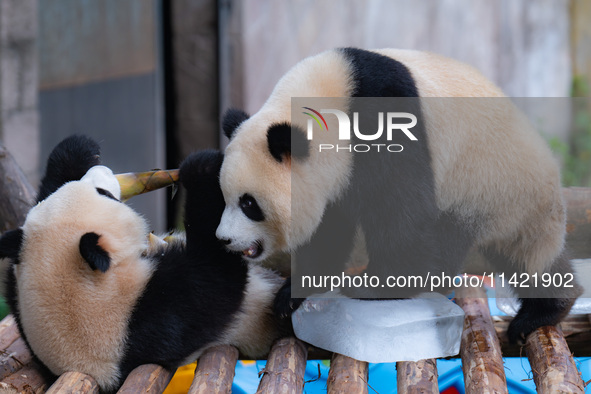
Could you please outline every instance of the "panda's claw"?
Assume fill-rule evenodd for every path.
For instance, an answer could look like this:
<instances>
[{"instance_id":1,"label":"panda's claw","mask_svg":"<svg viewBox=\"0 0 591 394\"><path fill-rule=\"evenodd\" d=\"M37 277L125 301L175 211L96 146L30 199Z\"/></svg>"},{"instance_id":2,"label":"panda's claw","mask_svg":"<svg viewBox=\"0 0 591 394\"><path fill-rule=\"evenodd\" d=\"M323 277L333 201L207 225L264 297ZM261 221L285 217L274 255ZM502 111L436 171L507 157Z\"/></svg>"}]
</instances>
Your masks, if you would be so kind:
<instances>
[{"instance_id":1,"label":"panda's claw","mask_svg":"<svg viewBox=\"0 0 591 394\"><path fill-rule=\"evenodd\" d=\"M303 298L291 298L291 278L287 278L280 290L276 294L273 307L273 311L276 316L282 319L289 318L294 311L298 309L305 299Z\"/></svg>"}]
</instances>

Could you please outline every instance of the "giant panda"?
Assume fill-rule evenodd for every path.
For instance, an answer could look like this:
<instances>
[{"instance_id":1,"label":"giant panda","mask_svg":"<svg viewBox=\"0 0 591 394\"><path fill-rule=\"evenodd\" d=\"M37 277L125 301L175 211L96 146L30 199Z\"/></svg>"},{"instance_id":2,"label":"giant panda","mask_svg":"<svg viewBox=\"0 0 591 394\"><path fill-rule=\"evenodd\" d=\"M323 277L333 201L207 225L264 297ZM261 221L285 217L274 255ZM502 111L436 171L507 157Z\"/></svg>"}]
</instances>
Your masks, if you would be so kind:
<instances>
[{"instance_id":1,"label":"giant panda","mask_svg":"<svg viewBox=\"0 0 591 394\"><path fill-rule=\"evenodd\" d=\"M205 348L218 344L235 345L244 356L262 357L282 331L272 313L273 299L282 282L280 277L271 271L244 263L241 257L227 252L214 235L224 208L218 177L223 155L216 151L206 151L186 157L180 168L180 181L187 191L185 210L186 243L182 234L174 234L170 243L159 238L148 243L150 233L145 219L121 201L119 184L109 169L99 165L99 145L85 136L72 136L61 142L51 153L35 206L30 211L22 228L6 232L0 240L0 257L11 259L6 296L23 337L37 359L55 376L70 371L84 372L95 378L103 392L110 392L118 388L130 371L141 364L154 363L172 369L197 359Z\"/></svg>"},{"instance_id":2,"label":"giant panda","mask_svg":"<svg viewBox=\"0 0 591 394\"><path fill-rule=\"evenodd\" d=\"M568 312L581 291L564 251L565 217L558 166L546 144L501 90L470 66L438 55L414 50L337 48L303 60L282 77L261 109L252 116L233 108L224 115L223 129L229 140L219 178L226 206L216 233L229 250L241 253L247 261L261 262L281 251L294 253L295 273L305 274L328 262L341 268L350 257L351 245L364 241L369 262L365 274L376 275L383 279L388 275L458 275L469 251L478 250L506 277L547 273L568 278L571 286L539 289L515 288L522 304L508 331L509 341L518 343L539 326L557 324ZM398 133L390 140L383 138L375 142L401 142L401 152L362 153L322 151L322 143L333 146L343 143L336 117L326 112L310 140L309 116L321 108L292 108L292 98L333 98L333 106L353 119L357 99L367 97L400 97L403 109L417 116L412 141L406 133ZM303 299L290 299L292 284L288 278L275 301L275 312L284 317L297 308ZM386 298L379 288L341 288L342 293L361 298ZM365 143L355 134L350 143ZM322 246L326 245L336 245L329 254Z\"/></svg>"}]
</instances>

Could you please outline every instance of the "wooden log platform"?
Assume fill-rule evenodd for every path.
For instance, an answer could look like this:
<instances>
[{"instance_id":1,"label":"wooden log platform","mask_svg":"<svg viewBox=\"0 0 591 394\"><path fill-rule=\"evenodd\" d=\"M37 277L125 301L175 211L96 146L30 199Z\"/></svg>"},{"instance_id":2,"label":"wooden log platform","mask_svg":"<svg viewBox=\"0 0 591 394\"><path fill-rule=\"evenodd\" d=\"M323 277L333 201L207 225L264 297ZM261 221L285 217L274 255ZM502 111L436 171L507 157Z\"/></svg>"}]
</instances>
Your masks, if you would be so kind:
<instances>
[{"instance_id":1,"label":"wooden log platform","mask_svg":"<svg viewBox=\"0 0 591 394\"><path fill-rule=\"evenodd\" d=\"M195 376L187 394L230 393L235 372L235 367L238 359L239 353L237 349L228 345L214 347L206 350L200 358L195 371Z\"/></svg>"},{"instance_id":2,"label":"wooden log platform","mask_svg":"<svg viewBox=\"0 0 591 394\"><path fill-rule=\"evenodd\" d=\"M576 368L571 351L580 356L591 356L591 325L587 316L568 317L559 327L541 327L528 337L525 348L507 344L506 333L510 317L491 318L486 301L479 290L463 289L458 292L458 303L466 313L461 352L467 393L506 393L507 389L501 356L521 356L525 351L532 367L534 381L539 393L583 393L585 386ZM45 380L20 335L11 315L0 321L0 393L97 393L99 388L92 377L75 371L65 373L52 384ZM258 389L259 393L301 393L305 385L304 372L309 349L296 338L285 338L274 343ZM20 226L34 198L34 191L8 152L0 147L0 224L0 232ZM570 188L563 191L568 207L567 242L576 258L591 257L591 188ZM191 392L228 392L238 351L228 346L223 346L206 351L199 361ZM326 388L329 393L368 393L368 364L339 354L333 354ZM412 393L438 393L436 360L423 360L418 362L398 362L398 391ZM135 369L126 379L118 393L161 393L169 383L174 373L156 365L144 365ZM331 357L326 351L311 351L310 360L319 355Z\"/></svg>"},{"instance_id":3,"label":"wooden log platform","mask_svg":"<svg viewBox=\"0 0 591 394\"><path fill-rule=\"evenodd\" d=\"M47 390L47 394L70 394L81 393L98 394L99 390L97 382L90 376L79 372L66 372L60 376L56 382Z\"/></svg>"},{"instance_id":4,"label":"wooden log platform","mask_svg":"<svg viewBox=\"0 0 591 394\"><path fill-rule=\"evenodd\" d=\"M257 393L281 393L290 394L301 393L304 386L304 374L306 366L307 354L307 348L301 341L295 338L282 338L275 342L269 354L267 363L262 372L262 378L258 388Z\"/></svg>"},{"instance_id":5,"label":"wooden log platform","mask_svg":"<svg viewBox=\"0 0 591 394\"><path fill-rule=\"evenodd\" d=\"M368 393L368 363L351 358L340 354L334 353L331 362L327 384L328 394L344 394L353 393L364 394Z\"/></svg>"},{"instance_id":6,"label":"wooden log platform","mask_svg":"<svg viewBox=\"0 0 591 394\"><path fill-rule=\"evenodd\" d=\"M508 393L500 344L496 334L489 310L488 302L483 288L461 288L456 291L456 302L465 311L464 327L462 335L460 352L462 363L466 393Z\"/></svg>"},{"instance_id":7,"label":"wooden log platform","mask_svg":"<svg viewBox=\"0 0 591 394\"><path fill-rule=\"evenodd\" d=\"M149 364L137 367L131 372L118 392L120 394L131 394L143 392L152 393L162 393L172 378L175 371L170 371L158 365Z\"/></svg>"},{"instance_id":8,"label":"wooden log platform","mask_svg":"<svg viewBox=\"0 0 591 394\"><path fill-rule=\"evenodd\" d=\"M585 386L577 369L575 363L568 346L559 327L540 327L527 337L526 344L526 351L532 370L534 379L538 393L545 394L564 393L581 394L585 392Z\"/></svg>"},{"instance_id":9,"label":"wooden log platform","mask_svg":"<svg viewBox=\"0 0 591 394\"><path fill-rule=\"evenodd\" d=\"M439 393L437 368L435 359L429 359L416 362L396 362L397 376L397 390L399 393L418 394L437 394Z\"/></svg>"}]
</instances>

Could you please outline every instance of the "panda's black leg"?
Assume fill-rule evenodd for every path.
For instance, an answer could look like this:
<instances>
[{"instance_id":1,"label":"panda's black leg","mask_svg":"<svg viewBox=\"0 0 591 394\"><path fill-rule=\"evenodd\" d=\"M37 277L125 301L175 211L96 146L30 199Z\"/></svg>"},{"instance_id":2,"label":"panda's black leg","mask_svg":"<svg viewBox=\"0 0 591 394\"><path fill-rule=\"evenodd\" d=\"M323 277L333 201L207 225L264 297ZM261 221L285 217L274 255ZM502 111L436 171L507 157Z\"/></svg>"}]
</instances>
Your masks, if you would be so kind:
<instances>
[{"instance_id":1,"label":"panda's black leg","mask_svg":"<svg viewBox=\"0 0 591 394\"><path fill-rule=\"evenodd\" d=\"M187 238L187 247L199 249L200 245L208 245L213 242L220 245L219 249L226 252L215 236L216 229L219 224L225 205L223 195L219 183L219 173L223 160L223 153L216 150L205 150L188 156L181 164L179 174L179 179L187 192L185 207L185 227ZM209 245L206 250L212 249Z\"/></svg>"},{"instance_id":2,"label":"panda's black leg","mask_svg":"<svg viewBox=\"0 0 591 394\"><path fill-rule=\"evenodd\" d=\"M577 282L570 262L564 253L556 258L549 270L542 275L538 275L537 281L530 280L526 282L521 281L527 275L515 269L516 264L511 262L508 258L494 251L487 250L483 253L494 265L496 269L504 272L505 286L509 285L508 281L516 274L518 286L513 288L521 302L521 307L509 326L507 334L510 343L524 343L527 336L536 329L543 326L552 326L558 324L569 312L576 299L583 291ZM562 286L554 286L558 281L550 283L548 287L543 286L543 275L553 279L556 275L562 278ZM572 279L567 284L565 279L570 279L572 274ZM497 282L497 286L503 285Z\"/></svg>"},{"instance_id":3,"label":"panda's black leg","mask_svg":"<svg viewBox=\"0 0 591 394\"><path fill-rule=\"evenodd\" d=\"M291 277L288 277L282 286L276 294L273 307L275 315L281 318L289 318L294 311L298 309L305 299L306 298L291 298Z\"/></svg>"},{"instance_id":4,"label":"panda's black leg","mask_svg":"<svg viewBox=\"0 0 591 394\"><path fill-rule=\"evenodd\" d=\"M296 264L291 277L287 279L275 298L274 311L278 317L288 317L299 307L306 297L314 293L320 293L331 290L329 286L324 286L311 288L304 285L302 280L303 276L319 278L333 275L340 277L345 269L345 265L351 253L356 227L349 214L338 204L331 204L326 209L322 221L311 240L295 252L295 260ZM292 290L300 297L292 298Z\"/></svg>"},{"instance_id":5,"label":"panda's black leg","mask_svg":"<svg viewBox=\"0 0 591 394\"><path fill-rule=\"evenodd\" d=\"M62 140L52 151L47 162L47 169L41 183L37 197L37 202L42 201L67 182L81 179L91 167L95 166L100 164L100 147L97 142L87 136L75 135Z\"/></svg>"},{"instance_id":6,"label":"panda's black leg","mask_svg":"<svg viewBox=\"0 0 591 394\"><path fill-rule=\"evenodd\" d=\"M510 323L507 333L510 343L518 343L523 345L527 336L536 329L543 326L552 326L557 324L567 315L576 298L520 298L521 306L518 313Z\"/></svg>"}]
</instances>

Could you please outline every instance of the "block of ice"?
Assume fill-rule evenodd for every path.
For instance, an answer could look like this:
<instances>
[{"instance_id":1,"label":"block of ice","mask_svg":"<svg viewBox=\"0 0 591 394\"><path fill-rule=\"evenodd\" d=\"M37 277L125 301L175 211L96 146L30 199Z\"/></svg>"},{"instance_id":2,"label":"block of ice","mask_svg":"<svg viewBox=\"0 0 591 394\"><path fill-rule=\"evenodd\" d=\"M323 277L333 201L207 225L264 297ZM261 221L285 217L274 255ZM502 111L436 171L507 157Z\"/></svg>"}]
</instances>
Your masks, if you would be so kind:
<instances>
[{"instance_id":1,"label":"block of ice","mask_svg":"<svg viewBox=\"0 0 591 394\"><path fill-rule=\"evenodd\" d=\"M422 359L454 356L459 352L464 316L464 310L441 294L425 294L413 299L368 301L351 299L330 293L307 299L291 317L296 337L317 347L348 356L358 360L376 363L403 361L417 361Z\"/></svg>"},{"instance_id":2,"label":"block of ice","mask_svg":"<svg viewBox=\"0 0 591 394\"><path fill-rule=\"evenodd\" d=\"M573 259L571 261L577 282L583 287L584 292L576 301L569 314L591 314L591 259ZM496 287L495 286L496 303L499 310L510 316L516 316L521 304L512 288L505 284L505 287L498 286L500 282L497 276L495 281Z\"/></svg>"}]
</instances>

